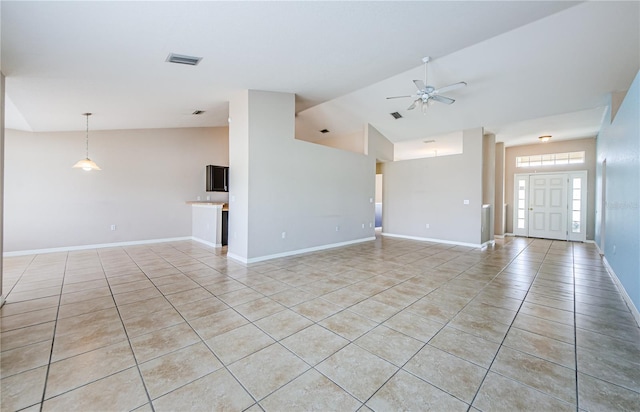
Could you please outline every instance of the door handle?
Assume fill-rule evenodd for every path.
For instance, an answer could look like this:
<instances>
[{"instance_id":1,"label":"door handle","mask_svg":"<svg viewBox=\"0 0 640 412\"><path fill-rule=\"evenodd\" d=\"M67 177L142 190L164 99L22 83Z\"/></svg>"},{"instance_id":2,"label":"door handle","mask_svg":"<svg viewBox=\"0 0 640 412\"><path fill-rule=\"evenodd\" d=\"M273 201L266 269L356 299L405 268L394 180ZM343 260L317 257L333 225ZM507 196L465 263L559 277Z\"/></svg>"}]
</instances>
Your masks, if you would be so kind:
<instances>
[{"instance_id":1,"label":"door handle","mask_svg":"<svg viewBox=\"0 0 640 412\"><path fill-rule=\"evenodd\" d=\"M534 208L529 208L530 211L534 210L532 209Z\"/></svg>"}]
</instances>

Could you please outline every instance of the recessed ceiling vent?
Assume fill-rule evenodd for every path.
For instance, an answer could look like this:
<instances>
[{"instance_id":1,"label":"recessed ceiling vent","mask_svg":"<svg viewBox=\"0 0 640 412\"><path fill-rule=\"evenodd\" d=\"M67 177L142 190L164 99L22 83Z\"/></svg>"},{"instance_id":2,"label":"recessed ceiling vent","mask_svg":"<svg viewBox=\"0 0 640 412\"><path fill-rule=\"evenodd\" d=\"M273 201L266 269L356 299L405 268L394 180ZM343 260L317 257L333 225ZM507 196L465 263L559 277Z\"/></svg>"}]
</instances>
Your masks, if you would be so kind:
<instances>
[{"instance_id":1,"label":"recessed ceiling vent","mask_svg":"<svg viewBox=\"0 0 640 412\"><path fill-rule=\"evenodd\" d=\"M394 113L390 113L390 115L395 119L399 119L404 117L398 112L392 112Z\"/></svg>"},{"instance_id":2,"label":"recessed ceiling vent","mask_svg":"<svg viewBox=\"0 0 640 412\"><path fill-rule=\"evenodd\" d=\"M435 143L436 141L432 139L430 140L426 140L422 142L426 144L432 143Z\"/></svg>"},{"instance_id":3,"label":"recessed ceiling vent","mask_svg":"<svg viewBox=\"0 0 640 412\"><path fill-rule=\"evenodd\" d=\"M329 133L329 130L327 129L324 129L320 130L320 133L327 134L325 133Z\"/></svg>"},{"instance_id":4,"label":"recessed ceiling vent","mask_svg":"<svg viewBox=\"0 0 640 412\"><path fill-rule=\"evenodd\" d=\"M206 111L200 110L196 110L191 114L194 115L200 115L204 113Z\"/></svg>"},{"instance_id":5,"label":"recessed ceiling vent","mask_svg":"<svg viewBox=\"0 0 640 412\"><path fill-rule=\"evenodd\" d=\"M191 65L195 66L199 64L203 57L198 57L183 55L172 53L170 53L165 61L172 63Z\"/></svg>"}]
</instances>

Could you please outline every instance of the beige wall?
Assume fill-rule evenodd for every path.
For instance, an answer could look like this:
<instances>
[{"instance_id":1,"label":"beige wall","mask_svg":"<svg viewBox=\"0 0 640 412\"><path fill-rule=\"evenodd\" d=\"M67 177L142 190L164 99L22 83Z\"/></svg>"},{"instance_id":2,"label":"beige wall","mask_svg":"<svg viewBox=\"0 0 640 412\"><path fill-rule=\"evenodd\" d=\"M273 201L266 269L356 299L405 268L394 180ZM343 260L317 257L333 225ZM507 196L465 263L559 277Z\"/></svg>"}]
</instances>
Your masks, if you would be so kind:
<instances>
[{"instance_id":1,"label":"beige wall","mask_svg":"<svg viewBox=\"0 0 640 412\"><path fill-rule=\"evenodd\" d=\"M587 202L587 227L586 236L587 240L593 240L595 228L595 178L596 156L596 143L595 138L588 138L535 144L531 145L508 147L505 151L505 201L508 205L506 220L506 233L513 233L513 220L514 174L529 173L554 172L584 170L588 171ZM575 151L585 151L585 163L576 165L550 166L542 166L534 168L516 168L516 156L571 152Z\"/></svg>"},{"instance_id":2,"label":"beige wall","mask_svg":"<svg viewBox=\"0 0 640 412\"><path fill-rule=\"evenodd\" d=\"M2 289L3 277L3 249L4 251L3 242L3 228L4 224L3 220L4 200L4 165L5 119L5 75L0 71L0 307L4 302L4 297Z\"/></svg>"},{"instance_id":3,"label":"beige wall","mask_svg":"<svg viewBox=\"0 0 640 412\"><path fill-rule=\"evenodd\" d=\"M191 208L184 203L199 196L204 200L208 194L214 200L226 201L227 193L205 193L205 164L228 165L228 128L182 128L102 131L90 132L90 157L101 167L101 171L86 172L70 167L85 156L84 132L29 133L12 130L6 130L4 234L6 252L160 239L191 236ZM117 230L110 231L111 224L116 224Z\"/></svg>"},{"instance_id":4,"label":"beige wall","mask_svg":"<svg viewBox=\"0 0 640 412\"><path fill-rule=\"evenodd\" d=\"M494 216L495 221L494 224L494 235L504 235L505 226L504 223L504 202L505 204L504 191L505 186L504 177L504 172L505 162L504 164L505 151L504 142L496 143L495 154L495 196L494 207L495 211Z\"/></svg>"},{"instance_id":5,"label":"beige wall","mask_svg":"<svg viewBox=\"0 0 640 412\"><path fill-rule=\"evenodd\" d=\"M483 128L476 128L463 131L463 154L382 163L384 180L383 189L383 233L412 238L428 239L475 245L481 244L481 224L483 185ZM464 204L464 200L468 200L470 204Z\"/></svg>"}]
</instances>

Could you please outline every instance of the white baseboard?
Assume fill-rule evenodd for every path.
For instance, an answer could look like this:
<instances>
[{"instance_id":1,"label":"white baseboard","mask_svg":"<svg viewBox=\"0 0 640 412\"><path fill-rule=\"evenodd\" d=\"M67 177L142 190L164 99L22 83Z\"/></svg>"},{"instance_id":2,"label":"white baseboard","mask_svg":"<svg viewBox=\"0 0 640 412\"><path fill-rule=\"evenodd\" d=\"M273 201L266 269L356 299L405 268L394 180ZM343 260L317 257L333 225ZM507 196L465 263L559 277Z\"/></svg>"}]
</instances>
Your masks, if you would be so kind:
<instances>
[{"instance_id":1,"label":"white baseboard","mask_svg":"<svg viewBox=\"0 0 640 412\"><path fill-rule=\"evenodd\" d=\"M189 240L194 239L190 236L186 237L182 237L133 241L120 242L101 244L75 246L52 248L6 252L3 253L3 257L23 256L25 255L40 254L75 251L92 249L116 247L140 245Z\"/></svg>"},{"instance_id":2,"label":"white baseboard","mask_svg":"<svg viewBox=\"0 0 640 412\"><path fill-rule=\"evenodd\" d=\"M390 237L406 239L411 240L424 241L445 244L478 248L482 247L494 241L489 241L482 244L477 244L462 242L445 240L439 239L410 236L394 234L383 232L382 235Z\"/></svg>"},{"instance_id":3,"label":"white baseboard","mask_svg":"<svg viewBox=\"0 0 640 412\"><path fill-rule=\"evenodd\" d=\"M227 257L244 264L249 264L278 258L291 256L306 253L341 247L364 242L375 240L375 237L369 237L348 241L324 245L290 251L269 255L262 256L248 259L231 253L227 253Z\"/></svg>"},{"instance_id":4,"label":"white baseboard","mask_svg":"<svg viewBox=\"0 0 640 412\"><path fill-rule=\"evenodd\" d=\"M222 246L222 244L216 244L196 237L191 237L190 239L197 242L204 244L211 247L217 248L221 248Z\"/></svg>"},{"instance_id":5,"label":"white baseboard","mask_svg":"<svg viewBox=\"0 0 640 412\"><path fill-rule=\"evenodd\" d=\"M617 286L625 302L630 310L638 325L640 328L640 313L628 294L617 275L604 256L603 257L603 261L606 268L614 282Z\"/></svg>"}]
</instances>

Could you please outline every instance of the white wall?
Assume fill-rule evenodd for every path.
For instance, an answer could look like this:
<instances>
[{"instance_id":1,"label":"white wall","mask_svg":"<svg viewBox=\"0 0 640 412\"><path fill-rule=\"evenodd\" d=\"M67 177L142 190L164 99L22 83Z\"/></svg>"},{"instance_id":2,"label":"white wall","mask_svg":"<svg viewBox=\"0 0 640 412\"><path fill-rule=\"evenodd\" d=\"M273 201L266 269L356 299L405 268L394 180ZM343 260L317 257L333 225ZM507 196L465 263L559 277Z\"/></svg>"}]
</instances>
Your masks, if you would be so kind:
<instances>
[{"instance_id":1,"label":"white wall","mask_svg":"<svg viewBox=\"0 0 640 412\"><path fill-rule=\"evenodd\" d=\"M101 171L86 172L70 167L85 156L84 132L29 133L12 130L6 130L4 234L6 252L191 236L191 207L184 202L209 195L213 200L226 201L227 193L205 193L205 164L228 164L228 128L184 128L104 131L90 132L90 157L101 167ZM116 231L109 230L112 223L118 227Z\"/></svg>"},{"instance_id":2,"label":"white wall","mask_svg":"<svg viewBox=\"0 0 640 412\"><path fill-rule=\"evenodd\" d=\"M229 255L238 259L252 261L302 250L364 239L373 237L374 207L373 200L375 193L375 158L294 139L294 94L250 90L240 94L230 102L231 123L230 128L230 224ZM237 176L236 168L242 168L242 178ZM235 117L242 117L242 123L238 123ZM249 114L244 118L242 111Z\"/></svg>"},{"instance_id":3,"label":"white wall","mask_svg":"<svg viewBox=\"0 0 640 412\"><path fill-rule=\"evenodd\" d=\"M481 243L481 211L483 191L483 128L477 128L463 131L463 154L392 162L382 164L384 178L383 187L383 230L386 234L471 244L476 245ZM463 200L469 200L469 204L465 205ZM428 230L426 224L430 225Z\"/></svg>"}]
</instances>

